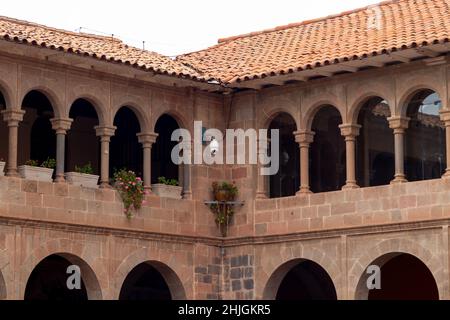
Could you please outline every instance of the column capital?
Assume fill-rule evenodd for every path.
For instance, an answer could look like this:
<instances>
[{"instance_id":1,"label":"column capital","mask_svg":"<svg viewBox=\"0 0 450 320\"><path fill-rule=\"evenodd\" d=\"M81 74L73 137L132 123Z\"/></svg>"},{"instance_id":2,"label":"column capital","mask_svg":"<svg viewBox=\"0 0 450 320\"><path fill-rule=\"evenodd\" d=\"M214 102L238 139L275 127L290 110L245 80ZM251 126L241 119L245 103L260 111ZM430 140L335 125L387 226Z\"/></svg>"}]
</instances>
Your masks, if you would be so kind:
<instances>
[{"instance_id":1,"label":"column capital","mask_svg":"<svg viewBox=\"0 0 450 320\"><path fill-rule=\"evenodd\" d=\"M52 129L56 131L57 134L66 134L66 133L70 128L73 121L73 119L59 118L52 118L54 119L50 119L50 121L52 125Z\"/></svg>"},{"instance_id":2,"label":"column capital","mask_svg":"<svg viewBox=\"0 0 450 320\"><path fill-rule=\"evenodd\" d=\"M403 133L407 128L408 130L410 118L406 117L396 116L398 117L391 117L387 119L389 123L390 128L394 130L394 133Z\"/></svg>"},{"instance_id":3,"label":"column capital","mask_svg":"<svg viewBox=\"0 0 450 320\"><path fill-rule=\"evenodd\" d=\"M23 121L23 117L25 113L25 111L23 110L8 109L1 111L1 113L3 115L4 121L6 121L10 127L12 124L13 126L17 126L19 122Z\"/></svg>"},{"instance_id":4,"label":"column capital","mask_svg":"<svg viewBox=\"0 0 450 320\"><path fill-rule=\"evenodd\" d=\"M295 141L302 146L302 145L307 146L309 146L312 142L313 144L315 134L313 131L309 131L306 130L302 131L297 131L293 133L295 137Z\"/></svg>"},{"instance_id":5,"label":"column capital","mask_svg":"<svg viewBox=\"0 0 450 320\"><path fill-rule=\"evenodd\" d=\"M109 138L115 135L115 130L118 128L114 126L108 127L110 126L97 126L93 128L96 130L96 136L103 137L107 137Z\"/></svg>"},{"instance_id":6,"label":"column capital","mask_svg":"<svg viewBox=\"0 0 450 320\"><path fill-rule=\"evenodd\" d=\"M140 143L143 145L144 149L145 147L150 148L156 141L159 134L152 132L150 133L138 133L137 135L139 143Z\"/></svg>"},{"instance_id":7,"label":"column capital","mask_svg":"<svg viewBox=\"0 0 450 320\"><path fill-rule=\"evenodd\" d=\"M361 125L355 124L341 124L343 125L339 125L339 127L341 131L341 135L347 138L355 138L360 135L360 130L362 127Z\"/></svg>"}]
</instances>

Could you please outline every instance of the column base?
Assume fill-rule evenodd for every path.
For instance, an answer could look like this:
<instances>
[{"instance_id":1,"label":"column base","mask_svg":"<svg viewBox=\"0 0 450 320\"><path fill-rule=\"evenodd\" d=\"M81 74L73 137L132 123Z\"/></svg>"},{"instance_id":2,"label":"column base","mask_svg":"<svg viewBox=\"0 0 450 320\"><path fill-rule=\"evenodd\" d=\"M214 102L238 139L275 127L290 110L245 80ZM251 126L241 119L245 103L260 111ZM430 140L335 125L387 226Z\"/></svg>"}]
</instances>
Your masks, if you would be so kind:
<instances>
[{"instance_id":1,"label":"column base","mask_svg":"<svg viewBox=\"0 0 450 320\"><path fill-rule=\"evenodd\" d=\"M192 200L192 192L185 192L184 194L183 192L182 199L187 200Z\"/></svg>"},{"instance_id":2,"label":"column base","mask_svg":"<svg viewBox=\"0 0 450 320\"><path fill-rule=\"evenodd\" d=\"M450 179L450 169L447 169L445 173L442 177L444 179Z\"/></svg>"},{"instance_id":3,"label":"column base","mask_svg":"<svg viewBox=\"0 0 450 320\"><path fill-rule=\"evenodd\" d=\"M256 199L263 200L261 199L266 199L268 198L266 194L263 192L257 192L256 195Z\"/></svg>"},{"instance_id":4,"label":"column base","mask_svg":"<svg viewBox=\"0 0 450 320\"><path fill-rule=\"evenodd\" d=\"M64 176L58 175L60 176L56 176L54 180L55 183L65 183L66 181Z\"/></svg>"},{"instance_id":5,"label":"column base","mask_svg":"<svg viewBox=\"0 0 450 320\"><path fill-rule=\"evenodd\" d=\"M299 191L296 194L296 196L303 196L312 194L312 192L309 187L301 187Z\"/></svg>"},{"instance_id":6,"label":"column base","mask_svg":"<svg viewBox=\"0 0 450 320\"><path fill-rule=\"evenodd\" d=\"M342 187L342 190L347 190L358 189L361 187L355 182L347 182L345 186Z\"/></svg>"},{"instance_id":7,"label":"column base","mask_svg":"<svg viewBox=\"0 0 450 320\"><path fill-rule=\"evenodd\" d=\"M99 186L100 189L112 189L112 187L109 183L105 182L101 182Z\"/></svg>"},{"instance_id":8,"label":"column base","mask_svg":"<svg viewBox=\"0 0 450 320\"><path fill-rule=\"evenodd\" d=\"M405 175L396 175L394 180L391 181L391 184L397 184L406 183L409 181L407 180Z\"/></svg>"},{"instance_id":9,"label":"column base","mask_svg":"<svg viewBox=\"0 0 450 320\"><path fill-rule=\"evenodd\" d=\"M6 174L5 172L5 176L10 177L19 178L20 176L17 169L7 169Z\"/></svg>"}]
</instances>

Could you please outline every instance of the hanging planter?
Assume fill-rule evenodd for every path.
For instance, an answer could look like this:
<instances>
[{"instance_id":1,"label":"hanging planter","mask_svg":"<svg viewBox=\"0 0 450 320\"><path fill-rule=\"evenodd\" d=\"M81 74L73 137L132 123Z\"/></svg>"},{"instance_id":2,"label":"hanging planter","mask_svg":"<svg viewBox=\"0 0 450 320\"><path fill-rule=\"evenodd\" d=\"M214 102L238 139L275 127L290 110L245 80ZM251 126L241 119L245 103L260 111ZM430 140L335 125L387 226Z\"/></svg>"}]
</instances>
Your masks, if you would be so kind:
<instances>
[{"instance_id":1,"label":"hanging planter","mask_svg":"<svg viewBox=\"0 0 450 320\"><path fill-rule=\"evenodd\" d=\"M124 204L124 212L126 216L130 219L133 215L133 211L139 210L145 202L144 198L147 193L144 189L144 185L142 179L136 176L136 174L132 171L122 169L114 174L114 185L121 197Z\"/></svg>"},{"instance_id":2,"label":"hanging planter","mask_svg":"<svg viewBox=\"0 0 450 320\"><path fill-rule=\"evenodd\" d=\"M213 190L214 201L210 205L211 210L215 215L215 221L223 237L226 237L228 232L228 227L230 224L235 213L234 208L235 203L233 203L236 199L238 194L238 190L237 186L233 183L223 182L222 183L214 182L212 186Z\"/></svg>"}]
</instances>

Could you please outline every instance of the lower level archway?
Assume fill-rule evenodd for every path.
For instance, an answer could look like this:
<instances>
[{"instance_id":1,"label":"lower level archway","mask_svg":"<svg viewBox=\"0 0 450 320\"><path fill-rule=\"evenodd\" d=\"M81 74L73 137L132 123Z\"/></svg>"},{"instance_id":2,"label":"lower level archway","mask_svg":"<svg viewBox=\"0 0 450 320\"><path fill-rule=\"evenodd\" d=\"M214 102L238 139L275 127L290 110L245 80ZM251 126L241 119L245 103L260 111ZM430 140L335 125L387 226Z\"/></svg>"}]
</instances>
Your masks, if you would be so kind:
<instances>
[{"instance_id":1,"label":"lower level archway","mask_svg":"<svg viewBox=\"0 0 450 320\"><path fill-rule=\"evenodd\" d=\"M337 300L337 294L332 280L326 271L318 264L310 260L299 259L289 262L283 265L276 270L270 278L264 292L264 299L289 300Z\"/></svg>"},{"instance_id":2,"label":"lower level archway","mask_svg":"<svg viewBox=\"0 0 450 320\"><path fill-rule=\"evenodd\" d=\"M44 259L34 268L29 277L26 285L24 297L25 300L46 300L69 301L82 301L92 299L101 299L101 292L99 284L93 270L81 259L75 256L68 254L53 254ZM71 266L76 266L80 268L81 284L81 289L70 289L67 284L69 277L75 273L67 269Z\"/></svg>"},{"instance_id":3,"label":"lower level archway","mask_svg":"<svg viewBox=\"0 0 450 320\"><path fill-rule=\"evenodd\" d=\"M185 295L183 287L178 277L172 269L160 262L149 261L139 264L130 271L126 277L123 283L120 291L119 300L174 300L185 299Z\"/></svg>"},{"instance_id":4,"label":"lower level archway","mask_svg":"<svg viewBox=\"0 0 450 320\"><path fill-rule=\"evenodd\" d=\"M380 257L370 265L380 267L380 277L381 289L375 289L369 290L367 282L371 274L365 273L361 278L358 284L356 298L362 300L439 300L439 291L433 275L426 265L419 259L411 254L399 253L391 253Z\"/></svg>"}]
</instances>

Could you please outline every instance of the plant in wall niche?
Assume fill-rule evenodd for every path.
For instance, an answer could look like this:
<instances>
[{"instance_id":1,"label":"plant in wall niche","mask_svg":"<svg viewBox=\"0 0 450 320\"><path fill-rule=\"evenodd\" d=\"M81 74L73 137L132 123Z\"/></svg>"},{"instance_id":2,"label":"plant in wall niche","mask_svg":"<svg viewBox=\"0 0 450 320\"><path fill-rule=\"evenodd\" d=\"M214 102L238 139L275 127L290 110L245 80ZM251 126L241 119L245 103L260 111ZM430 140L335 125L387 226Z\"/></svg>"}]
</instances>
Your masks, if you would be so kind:
<instances>
[{"instance_id":1,"label":"plant in wall niche","mask_svg":"<svg viewBox=\"0 0 450 320\"><path fill-rule=\"evenodd\" d=\"M235 183L221 182L221 183L215 181L212 185L213 194L214 198L214 202L210 204L211 211L215 214L216 218L215 219L216 223L218 226L223 237L227 237L227 229L235 212L234 207L235 203L233 203L236 199L238 195L239 191Z\"/></svg>"},{"instance_id":2,"label":"plant in wall niche","mask_svg":"<svg viewBox=\"0 0 450 320\"><path fill-rule=\"evenodd\" d=\"M132 218L132 210L139 210L145 202L144 203L144 198L146 194L143 183L141 178L137 177L135 173L126 169L122 169L114 173L114 184L120 195L124 204L124 212L128 218Z\"/></svg>"},{"instance_id":3,"label":"plant in wall niche","mask_svg":"<svg viewBox=\"0 0 450 320\"><path fill-rule=\"evenodd\" d=\"M83 166L75 166L75 172L83 174L93 174L94 172L94 171L90 162L89 163Z\"/></svg>"},{"instance_id":4,"label":"plant in wall niche","mask_svg":"<svg viewBox=\"0 0 450 320\"><path fill-rule=\"evenodd\" d=\"M172 186L178 186L179 184L178 180L174 179L167 179L164 177L159 177L158 179L158 183L161 184Z\"/></svg>"}]
</instances>

